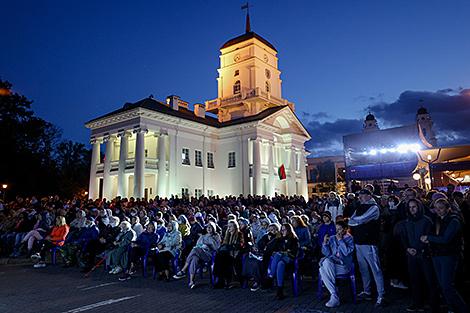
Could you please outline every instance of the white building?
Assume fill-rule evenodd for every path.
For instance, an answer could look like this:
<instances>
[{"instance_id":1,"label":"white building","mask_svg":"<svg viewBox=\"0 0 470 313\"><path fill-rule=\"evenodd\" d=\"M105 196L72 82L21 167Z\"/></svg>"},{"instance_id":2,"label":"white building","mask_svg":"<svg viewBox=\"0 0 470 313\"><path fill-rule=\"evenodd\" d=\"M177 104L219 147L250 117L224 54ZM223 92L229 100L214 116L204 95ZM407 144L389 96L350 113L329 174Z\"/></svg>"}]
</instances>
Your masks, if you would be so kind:
<instances>
[{"instance_id":1,"label":"white building","mask_svg":"<svg viewBox=\"0 0 470 313\"><path fill-rule=\"evenodd\" d=\"M169 96L164 104L150 97L134 103L127 103L122 108L86 123L86 127L91 130L92 158L90 173L89 197L93 199L100 197L111 199L116 196L142 198L167 197L173 195L181 196L258 194L272 196L276 193L290 195L298 194L307 197L306 154L304 143L311 138L294 113L294 104L282 98L280 72L278 68L277 50L267 41L247 27L246 33L228 41L220 48L220 64L218 82L218 97L203 104L194 104L194 111L189 110L188 105L177 96ZM282 180L278 177L278 170L284 164L287 178ZM206 112L216 114L218 118L210 116ZM106 156L101 160L102 152Z\"/></svg>"}]
</instances>

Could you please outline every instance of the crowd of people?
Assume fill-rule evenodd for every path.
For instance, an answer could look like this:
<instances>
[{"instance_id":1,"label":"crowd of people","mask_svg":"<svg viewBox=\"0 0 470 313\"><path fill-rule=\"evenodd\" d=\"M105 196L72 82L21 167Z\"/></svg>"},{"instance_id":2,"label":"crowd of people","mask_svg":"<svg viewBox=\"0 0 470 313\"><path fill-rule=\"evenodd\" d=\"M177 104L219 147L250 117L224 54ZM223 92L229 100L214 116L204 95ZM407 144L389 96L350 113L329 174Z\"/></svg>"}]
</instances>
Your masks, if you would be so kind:
<instances>
[{"instance_id":1,"label":"crowd of people","mask_svg":"<svg viewBox=\"0 0 470 313\"><path fill-rule=\"evenodd\" d=\"M307 200L300 196L241 196L187 198L123 199L105 200L61 199L57 196L40 199L18 197L13 201L0 204L0 256L18 257L27 256L33 260L35 269L45 267L48 253L60 254L64 267L79 267L87 274L102 262L110 274L116 274L121 282L136 277L137 269L142 266L145 275L149 264L156 278L167 282L186 278L190 289L197 287L197 273L207 271L211 274L213 288L248 287L254 292L260 289L276 290L276 299L284 299L285 276L293 272L299 276L310 276L321 281L330 295L326 307L340 306L336 277L356 273L362 284L357 297L365 301L375 301L376 308L387 305L386 290L390 288L409 289L411 303L407 310L440 312L444 304L453 312L468 312L468 307L461 295L464 283L469 279L469 248L470 192L463 194L448 186L447 192L432 191L426 192L418 188L393 189L390 194L381 194L374 185L367 185L362 189L342 195L333 192L321 197L314 196Z\"/></svg>"}]
</instances>

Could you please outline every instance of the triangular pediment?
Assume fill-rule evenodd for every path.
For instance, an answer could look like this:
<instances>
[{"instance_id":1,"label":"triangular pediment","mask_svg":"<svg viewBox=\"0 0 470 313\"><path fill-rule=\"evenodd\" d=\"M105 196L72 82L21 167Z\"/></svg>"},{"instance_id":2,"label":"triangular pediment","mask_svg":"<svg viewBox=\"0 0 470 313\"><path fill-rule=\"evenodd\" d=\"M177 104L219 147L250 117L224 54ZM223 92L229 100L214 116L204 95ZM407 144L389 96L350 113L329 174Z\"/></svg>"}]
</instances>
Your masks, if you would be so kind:
<instances>
[{"instance_id":1,"label":"triangular pediment","mask_svg":"<svg viewBox=\"0 0 470 313\"><path fill-rule=\"evenodd\" d=\"M266 125L277 128L278 132L282 134L287 133L291 134L295 134L306 137L306 141L312 138L306 129L294 113L287 105L286 107L274 113L263 119L260 123Z\"/></svg>"}]
</instances>

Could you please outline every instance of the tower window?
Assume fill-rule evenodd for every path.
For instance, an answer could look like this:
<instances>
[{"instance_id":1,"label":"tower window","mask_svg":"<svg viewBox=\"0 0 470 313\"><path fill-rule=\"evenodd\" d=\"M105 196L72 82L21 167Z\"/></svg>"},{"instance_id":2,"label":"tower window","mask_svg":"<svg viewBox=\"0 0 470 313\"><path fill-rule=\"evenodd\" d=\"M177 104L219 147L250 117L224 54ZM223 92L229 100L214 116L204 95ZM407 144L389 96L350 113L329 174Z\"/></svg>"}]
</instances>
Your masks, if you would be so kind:
<instances>
[{"instance_id":1,"label":"tower window","mask_svg":"<svg viewBox=\"0 0 470 313\"><path fill-rule=\"evenodd\" d=\"M239 70L235 70L234 76L238 76L239 74Z\"/></svg>"},{"instance_id":2,"label":"tower window","mask_svg":"<svg viewBox=\"0 0 470 313\"><path fill-rule=\"evenodd\" d=\"M202 167L202 152L198 150L195 150L195 166L200 167Z\"/></svg>"},{"instance_id":3,"label":"tower window","mask_svg":"<svg viewBox=\"0 0 470 313\"><path fill-rule=\"evenodd\" d=\"M240 80L236 81L233 87L233 93L235 94L239 94L241 90L240 81L238 81Z\"/></svg>"},{"instance_id":4,"label":"tower window","mask_svg":"<svg viewBox=\"0 0 470 313\"><path fill-rule=\"evenodd\" d=\"M190 165L189 153L189 149L187 148L183 148L182 151L182 164L185 165Z\"/></svg>"},{"instance_id":5,"label":"tower window","mask_svg":"<svg viewBox=\"0 0 470 313\"><path fill-rule=\"evenodd\" d=\"M269 94L270 90L270 85L269 81L266 81L266 92L268 92Z\"/></svg>"},{"instance_id":6,"label":"tower window","mask_svg":"<svg viewBox=\"0 0 470 313\"><path fill-rule=\"evenodd\" d=\"M228 168L232 168L236 167L235 158L235 152L229 152L228 157Z\"/></svg>"}]
</instances>

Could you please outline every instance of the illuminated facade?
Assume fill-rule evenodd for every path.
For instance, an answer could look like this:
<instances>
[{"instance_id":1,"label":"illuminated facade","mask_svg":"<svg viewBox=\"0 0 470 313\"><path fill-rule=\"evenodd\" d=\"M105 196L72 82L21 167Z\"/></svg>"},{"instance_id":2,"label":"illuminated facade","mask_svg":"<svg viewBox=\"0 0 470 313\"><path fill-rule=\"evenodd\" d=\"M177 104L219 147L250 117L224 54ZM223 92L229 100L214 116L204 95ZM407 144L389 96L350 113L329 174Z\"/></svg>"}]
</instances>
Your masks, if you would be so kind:
<instances>
[{"instance_id":1,"label":"illuminated facade","mask_svg":"<svg viewBox=\"0 0 470 313\"><path fill-rule=\"evenodd\" d=\"M188 103L175 96L169 96L164 103L150 97L134 103L127 103L122 108L86 123L86 127L90 129L93 148L90 172L89 197L93 199L100 197L110 199L116 196L141 198L168 197L172 195L182 196L255 194L272 196L276 193L291 195L298 194L307 197L306 154L304 143L311 138L294 113L294 105L282 98L280 72L278 68L277 52L273 45L247 28L246 33L228 41L221 47L220 64L218 82L218 97L203 104L194 104L194 110L190 111ZM278 170L283 164L288 178L279 180ZM217 118L205 113L217 114Z\"/></svg>"}]
</instances>

